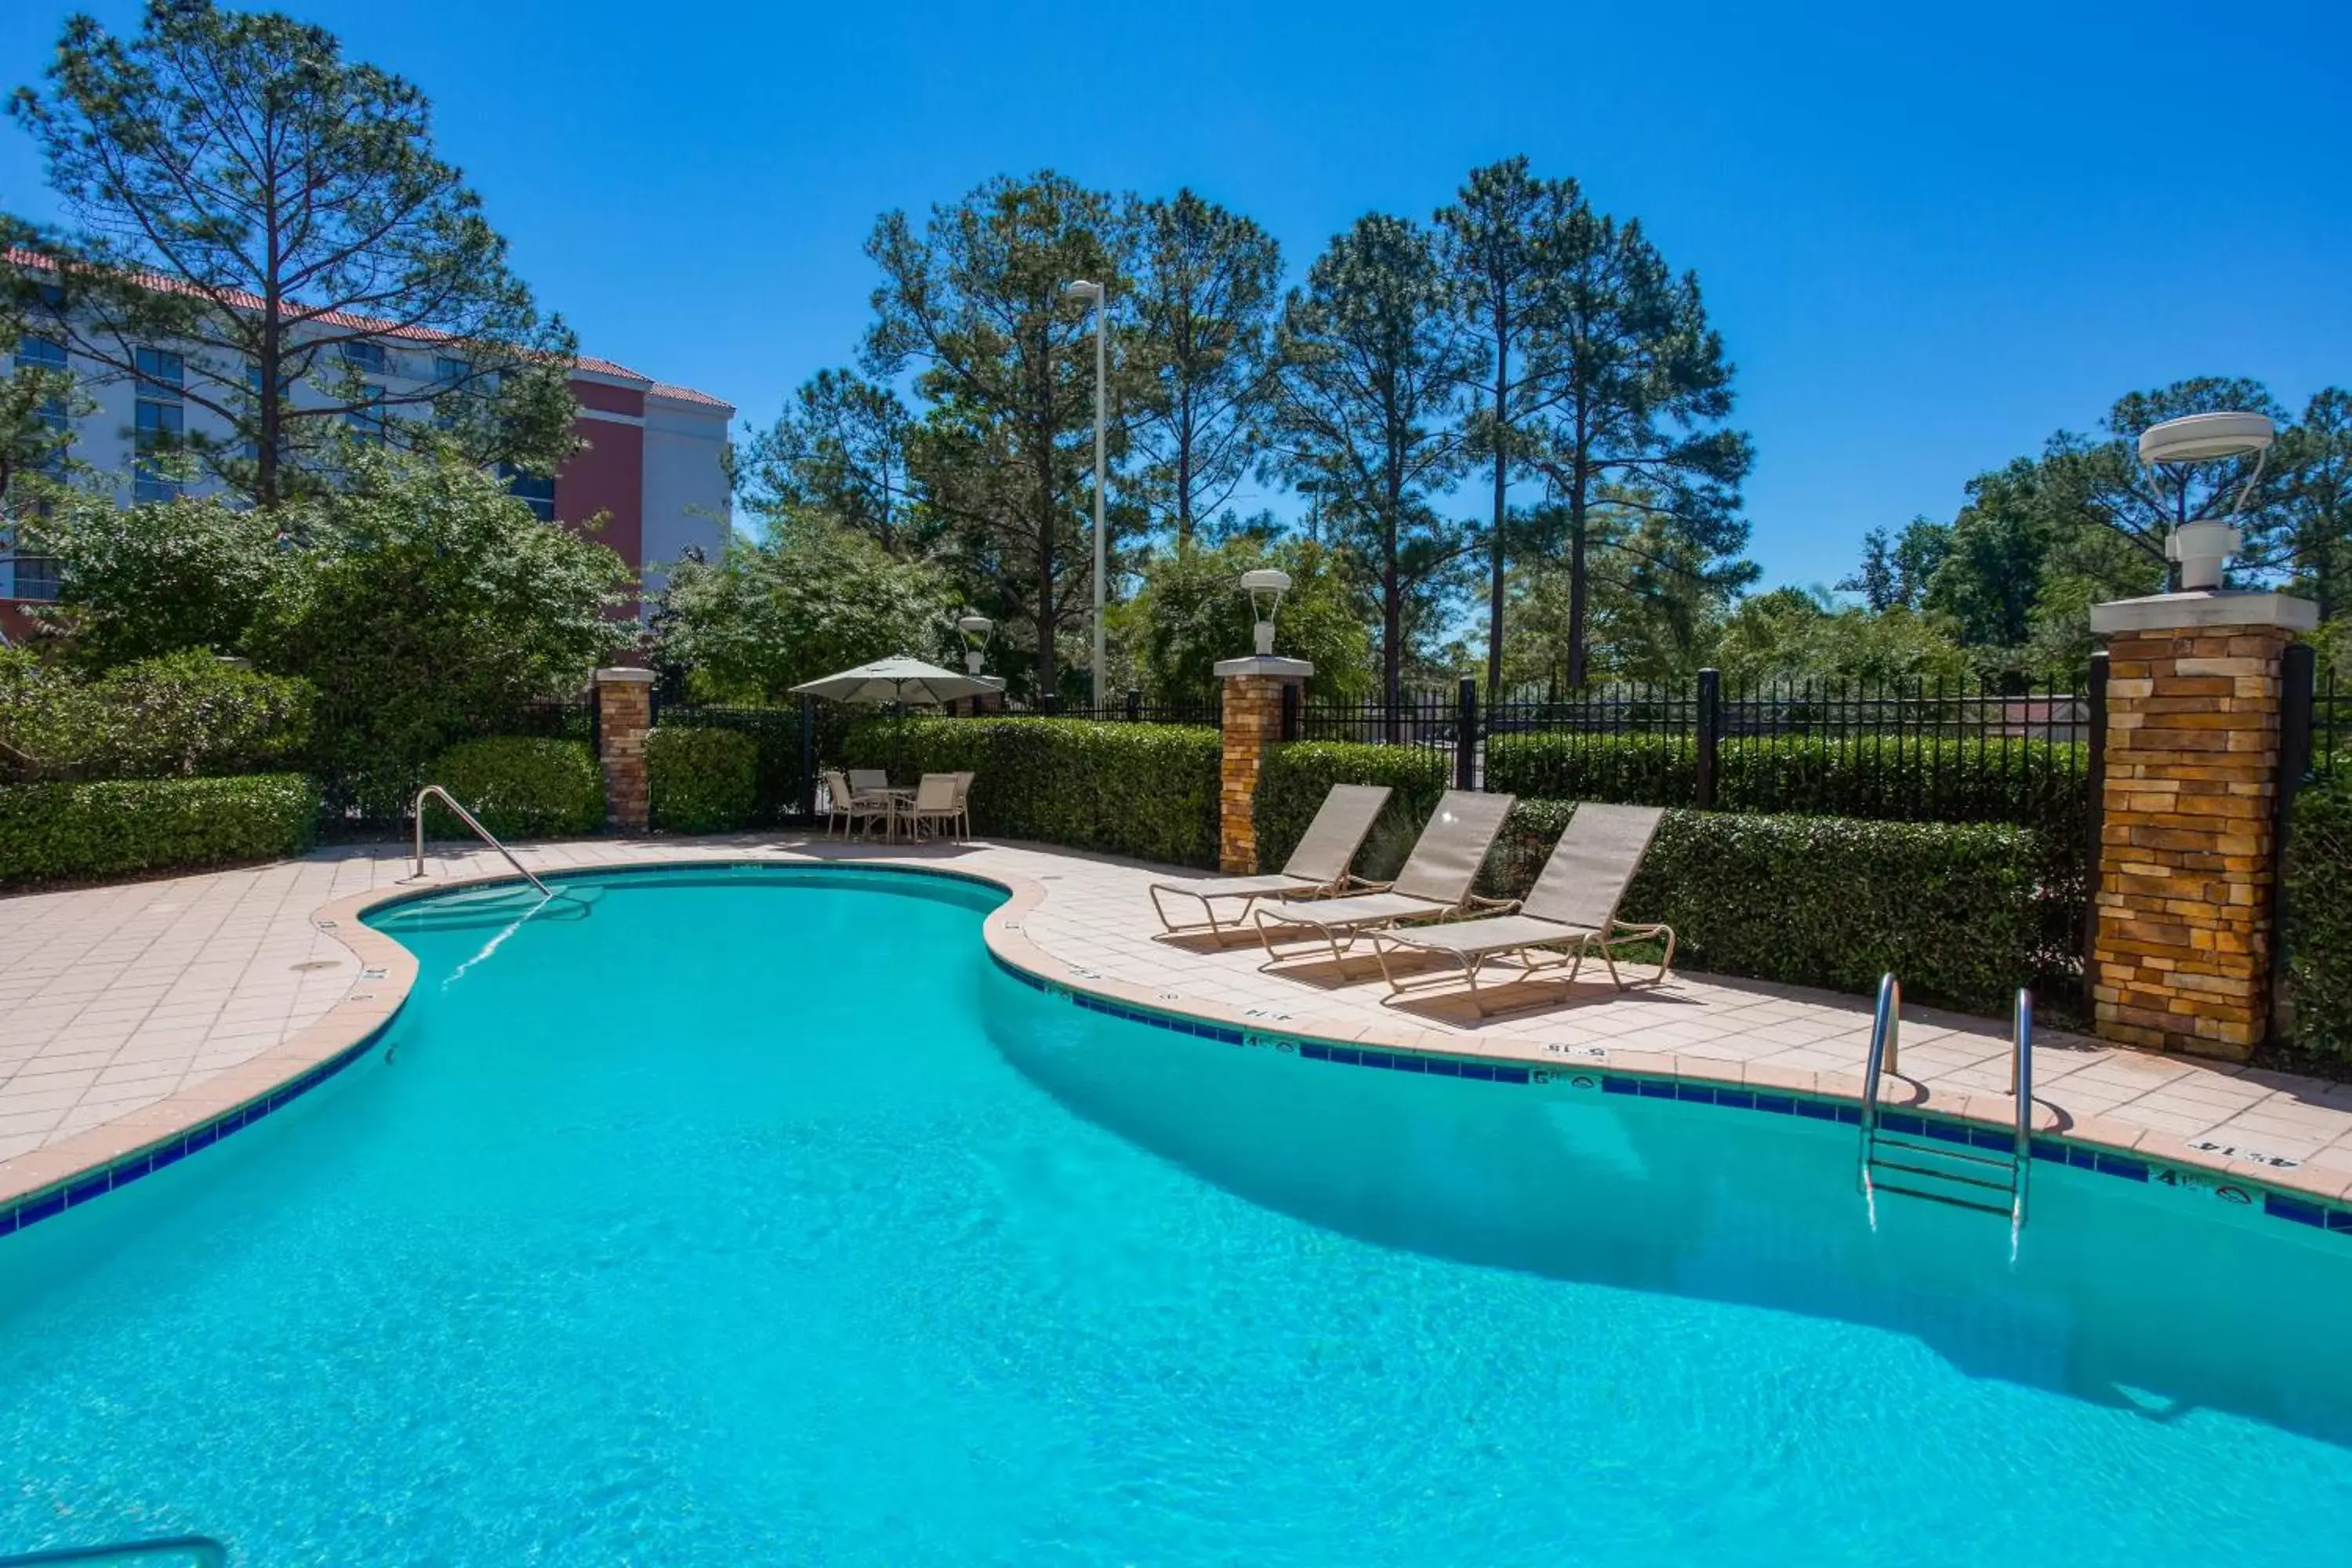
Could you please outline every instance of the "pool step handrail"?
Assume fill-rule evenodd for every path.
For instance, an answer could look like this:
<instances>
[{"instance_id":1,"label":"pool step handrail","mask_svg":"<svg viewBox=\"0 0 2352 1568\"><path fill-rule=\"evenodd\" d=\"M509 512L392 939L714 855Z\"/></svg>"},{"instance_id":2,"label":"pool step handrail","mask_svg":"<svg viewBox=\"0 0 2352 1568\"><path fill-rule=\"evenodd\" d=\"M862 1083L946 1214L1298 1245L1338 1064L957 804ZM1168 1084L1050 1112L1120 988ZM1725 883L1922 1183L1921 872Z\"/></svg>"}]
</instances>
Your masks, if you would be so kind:
<instances>
[{"instance_id":1,"label":"pool step handrail","mask_svg":"<svg viewBox=\"0 0 2352 1568\"><path fill-rule=\"evenodd\" d=\"M225 1568L227 1560L226 1546L209 1537L184 1536L101 1546L54 1549L0 1557L0 1568L50 1568L54 1565L78 1564L91 1568L101 1564L162 1557L176 1557L199 1568Z\"/></svg>"},{"instance_id":2,"label":"pool step handrail","mask_svg":"<svg viewBox=\"0 0 2352 1568\"><path fill-rule=\"evenodd\" d=\"M428 798L437 798L484 842L501 855L514 870L527 880L546 899L553 896L542 881L520 863L509 848L479 823L472 814L456 801L441 785L427 784L419 790L414 804L415 823L414 875L419 879L425 876L425 822L423 811Z\"/></svg>"},{"instance_id":3,"label":"pool step handrail","mask_svg":"<svg viewBox=\"0 0 2352 1568\"><path fill-rule=\"evenodd\" d=\"M2014 1002L2011 1089L2018 1105L2011 1146L1994 1152L1979 1144L1885 1129L1879 1097L1885 1075L1897 1070L1900 1017L1900 985L1890 973L1882 979L1864 1076L1864 1100L1860 1112L1859 1186L1866 1199L1884 1190L2009 1216L2016 1228L2024 1224L2031 1158L2032 1103L2032 1005L2030 994L2021 988Z\"/></svg>"}]
</instances>

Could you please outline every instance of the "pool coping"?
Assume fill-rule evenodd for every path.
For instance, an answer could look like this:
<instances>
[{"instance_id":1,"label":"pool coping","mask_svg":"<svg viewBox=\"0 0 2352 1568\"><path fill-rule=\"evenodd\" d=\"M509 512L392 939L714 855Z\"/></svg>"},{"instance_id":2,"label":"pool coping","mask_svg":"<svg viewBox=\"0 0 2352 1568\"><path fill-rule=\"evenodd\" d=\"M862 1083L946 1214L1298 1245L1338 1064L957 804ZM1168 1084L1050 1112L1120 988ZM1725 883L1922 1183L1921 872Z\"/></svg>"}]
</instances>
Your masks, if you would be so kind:
<instances>
[{"instance_id":1,"label":"pool coping","mask_svg":"<svg viewBox=\"0 0 2352 1568\"><path fill-rule=\"evenodd\" d=\"M555 879L738 868L817 873L851 869L935 878L983 885L1006 896L982 921L983 942L993 962L1027 984L1097 1012L1240 1046L1266 1046L1339 1065L1423 1071L1435 1063L1467 1064L1485 1070L1434 1069L1444 1075L1570 1087L1854 1123L1864 1091L1860 1076L1593 1045L1573 1046L1446 1034L1400 1024L1366 1028L1244 1009L1118 980L1045 952L1025 934L1026 917L1047 900L1049 889L1020 872L866 857L804 858L698 855L567 868ZM5 1236L162 1169L288 1104L358 1060L394 1020L415 985L418 962L398 941L364 924L366 914L451 892L523 881L510 870L458 875L351 893L313 910L309 923L350 950L362 966L354 987L314 1022L276 1047L200 1083L22 1157L0 1182L0 1236ZM2204 1187L2221 1199L2299 1226L2352 1236L2352 1180L2308 1167L2287 1168L2180 1144L2166 1132L2112 1119L2074 1116L2037 1099L2032 1124L2034 1158L2139 1182ZM2007 1094L1939 1094L1914 1079L1894 1079L1880 1105L1891 1126L1962 1142L1990 1131L2005 1147L2015 1138L2015 1100Z\"/></svg>"}]
</instances>

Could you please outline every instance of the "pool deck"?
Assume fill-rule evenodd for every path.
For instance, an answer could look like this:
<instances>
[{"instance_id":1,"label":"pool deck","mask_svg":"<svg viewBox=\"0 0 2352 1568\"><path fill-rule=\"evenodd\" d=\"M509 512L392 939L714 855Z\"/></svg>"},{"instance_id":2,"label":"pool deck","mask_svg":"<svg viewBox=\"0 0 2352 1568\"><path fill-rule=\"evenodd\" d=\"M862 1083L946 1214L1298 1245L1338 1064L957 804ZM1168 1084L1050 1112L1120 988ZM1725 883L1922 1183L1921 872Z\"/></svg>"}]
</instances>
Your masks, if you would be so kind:
<instances>
[{"instance_id":1,"label":"pool deck","mask_svg":"<svg viewBox=\"0 0 2352 1568\"><path fill-rule=\"evenodd\" d=\"M396 1012L415 971L397 943L357 923L359 911L401 891L409 863L394 846L326 849L292 862L130 884L0 898L0 1208L133 1155L336 1061ZM979 842L908 849L772 835L696 839L605 839L528 846L518 852L536 871L716 860L928 864L1002 882L1014 896L988 923L997 956L1059 986L1266 1033L1528 1062L1551 1071L1600 1070L1856 1098L1872 1022L1867 1000L1789 986L1678 972L1665 985L1614 992L1591 966L1573 989L1554 982L1504 999L1528 1005L1484 1022L1441 1000L1392 1005L1369 956L1335 969L1327 957L1265 973L1256 942L1162 939L1145 890L1149 882L1202 875L1034 846ZM2042 1029L2035 1049L2036 1127L2137 1152L2149 1161L2332 1201L2352 1200L2352 1086L2142 1052ZM1886 1086L1886 1100L1996 1123L2013 1122L2006 1024L1912 1007L1905 1009L1900 1079ZM430 883L440 887L505 873L494 856L445 846L428 859Z\"/></svg>"}]
</instances>

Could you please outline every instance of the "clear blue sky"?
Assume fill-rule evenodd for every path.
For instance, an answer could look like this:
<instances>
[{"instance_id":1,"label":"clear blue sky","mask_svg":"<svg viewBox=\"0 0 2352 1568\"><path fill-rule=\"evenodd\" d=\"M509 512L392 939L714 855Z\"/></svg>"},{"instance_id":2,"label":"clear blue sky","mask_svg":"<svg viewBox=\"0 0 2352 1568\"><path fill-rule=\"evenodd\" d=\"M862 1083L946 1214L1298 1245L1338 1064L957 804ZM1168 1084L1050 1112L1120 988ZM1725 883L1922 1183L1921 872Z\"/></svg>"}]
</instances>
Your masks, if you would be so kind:
<instances>
[{"instance_id":1,"label":"clear blue sky","mask_svg":"<svg viewBox=\"0 0 2352 1568\"><path fill-rule=\"evenodd\" d=\"M1847 570L1866 528L1953 510L1967 478L2097 416L2120 392L2200 373L2255 375L2290 404L2352 376L2352 11L2336 0L2238 7L2070 3L1822 6L1776 3L1247 5L804 5L715 0L293 0L287 8L337 30L350 51L410 76L436 102L440 150L466 168L540 297L572 320L588 350L730 399L745 426L772 419L791 385L855 352L873 278L860 247L877 212L950 199L993 173L1051 166L1100 186L1169 193L1185 183L1265 224L1298 270L1331 234L1370 207L1427 216L1475 163L1525 151L1541 173L1574 174L1603 210L1642 217L1672 265L1696 269L1738 370L1739 416L1759 452L1748 501L1768 582L1827 582ZM0 82L33 79L70 10L131 25L132 0L11 0L0 9ZM32 152L14 126L0 128L0 204L46 210Z\"/></svg>"}]
</instances>

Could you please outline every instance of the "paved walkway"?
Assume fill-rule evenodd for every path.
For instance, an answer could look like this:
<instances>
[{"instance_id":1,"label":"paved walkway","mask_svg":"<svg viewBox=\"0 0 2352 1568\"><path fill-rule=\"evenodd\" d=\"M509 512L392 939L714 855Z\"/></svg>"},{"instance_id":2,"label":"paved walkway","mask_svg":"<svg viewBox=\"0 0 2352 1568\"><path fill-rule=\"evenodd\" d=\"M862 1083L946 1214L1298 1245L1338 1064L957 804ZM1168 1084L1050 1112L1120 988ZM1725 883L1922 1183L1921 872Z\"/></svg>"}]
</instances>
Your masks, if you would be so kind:
<instances>
[{"instance_id":1,"label":"paved walkway","mask_svg":"<svg viewBox=\"0 0 2352 1568\"><path fill-rule=\"evenodd\" d=\"M0 1200L56 1179L68 1150L140 1147L142 1126L206 1085L232 1105L323 1020L391 1006L399 980L345 944L367 935L313 924L323 907L395 884L408 868L394 846L324 850L299 861L131 885L0 898ZM695 840L600 840L530 847L521 853L534 869L703 858L917 858L1034 883L1043 896L1020 921L1041 965L1073 985L1172 1009L1235 1016L1265 1029L1381 1043L1742 1081L1778 1089L1853 1094L1871 1026L1867 1002L1798 988L1683 973L1663 987L1617 994L1600 983L1528 992L1526 1009L1482 1023L1443 1003L1390 1005L1369 961L1336 971L1327 960L1262 973L1256 945L1158 940L1145 885L1180 872L1025 846L974 844L908 850L754 837ZM2352 1087L2139 1053L2044 1030L2036 1040L2039 1122L2134 1148L2157 1160L2231 1173L2336 1198L2352 1194ZM1901 1098L1959 1114L2007 1116L2008 1043L2004 1025L1912 1008L1903 1031ZM435 857L435 878L479 876L503 869L486 851Z\"/></svg>"}]
</instances>

